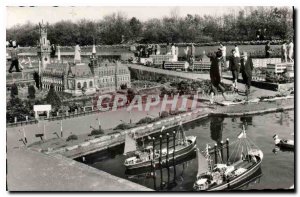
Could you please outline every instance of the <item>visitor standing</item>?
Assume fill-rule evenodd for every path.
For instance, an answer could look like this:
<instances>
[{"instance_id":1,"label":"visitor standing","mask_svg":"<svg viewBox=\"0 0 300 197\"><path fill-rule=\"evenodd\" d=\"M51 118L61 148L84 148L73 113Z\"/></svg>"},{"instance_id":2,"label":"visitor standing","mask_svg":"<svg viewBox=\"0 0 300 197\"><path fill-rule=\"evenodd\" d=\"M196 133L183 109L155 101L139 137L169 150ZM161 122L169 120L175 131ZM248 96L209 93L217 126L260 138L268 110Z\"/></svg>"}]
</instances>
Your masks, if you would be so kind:
<instances>
[{"instance_id":1,"label":"visitor standing","mask_svg":"<svg viewBox=\"0 0 300 197\"><path fill-rule=\"evenodd\" d=\"M291 39L290 41L287 48L288 52L288 62L294 62L293 58L294 50L294 45Z\"/></svg>"},{"instance_id":2,"label":"visitor standing","mask_svg":"<svg viewBox=\"0 0 300 197\"><path fill-rule=\"evenodd\" d=\"M240 65L240 58L237 54L236 50L234 48L232 51L232 55L230 61L230 70L232 71L233 81L232 87L234 91L238 91L237 85L238 75L239 77Z\"/></svg>"},{"instance_id":3,"label":"visitor standing","mask_svg":"<svg viewBox=\"0 0 300 197\"><path fill-rule=\"evenodd\" d=\"M225 68L226 58L226 46L224 46L221 42L220 44L220 50L222 53L222 59L223 65Z\"/></svg>"},{"instance_id":4,"label":"visitor standing","mask_svg":"<svg viewBox=\"0 0 300 197\"><path fill-rule=\"evenodd\" d=\"M287 43L288 42L284 41L281 47L281 60L282 64L283 62L287 62Z\"/></svg>"},{"instance_id":5,"label":"visitor standing","mask_svg":"<svg viewBox=\"0 0 300 197\"><path fill-rule=\"evenodd\" d=\"M195 47L193 43L191 45L191 55L194 59L195 57Z\"/></svg>"},{"instance_id":6,"label":"visitor standing","mask_svg":"<svg viewBox=\"0 0 300 197\"><path fill-rule=\"evenodd\" d=\"M160 55L160 45L158 44L156 44L156 55Z\"/></svg>"},{"instance_id":7,"label":"visitor standing","mask_svg":"<svg viewBox=\"0 0 300 197\"><path fill-rule=\"evenodd\" d=\"M21 72L19 66L18 54L18 50L16 44L15 40L13 43L15 43L13 46L13 49L11 51L11 65L9 69L9 73L12 73L12 70L15 66L16 72Z\"/></svg>"},{"instance_id":8,"label":"visitor standing","mask_svg":"<svg viewBox=\"0 0 300 197\"><path fill-rule=\"evenodd\" d=\"M81 53L80 55L81 51L80 46L79 47L79 42L76 42L75 50L74 59L74 60L75 65L77 63L81 63Z\"/></svg>"},{"instance_id":9,"label":"visitor standing","mask_svg":"<svg viewBox=\"0 0 300 197\"><path fill-rule=\"evenodd\" d=\"M213 103L214 97L214 95L216 95L218 91L218 89L220 90L225 100L226 100L226 98L224 94L225 90L225 89L221 84L221 80L222 76L221 74L222 56L222 52L219 50L211 56L211 61L210 74L211 84L211 88L210 92L211 98L210 102Z\"/></svg>"},{"instance_id":10,"label":"visitor standing","mask_svg":"<svg viewBox=\"0 0 300 197\"><path fill-rule=\"evenodd\" d=\"M250 90L252 78L252 73L254 66L253 68L253 63L252 59L248 57L247 52L243 52L241 58L241 70L240 68L242 75L243 81L245 84L245 92L247 96L250 94Z\"/></svg>"},{"instance_id":11,"label":"visitor standing","mask_svg":"<svg viewBox=\"0 0 300 197\"><path fill-rule=\"evenodd\" d=\"M270 42L268 41L265 47L265 50L266 58L270 58L271 53L271 49Z\"/></svg>"},{"instance_id":12,"label":"visitor standing","mask_svg":"<svg viewBox=\"0 0 300 197\"><path fill-rule=\"evenodd\" d=\"M236 57L240 57L240 53L239 48L236 43L235 45L235 49L234 47Z\"/></svg>"},{"instance_id":13,"label":"visitor standing","mask_svg":"<svg viewBox=\"0 0 300 197\"><path fill-rule=\"evenodd\" d=\"M53 44L52 43L51 48L50 57L53 58L55 58L56 50L56 46Z\"/></svg>"},{"instance_id":14,"label":"visitor standing","mask_svg":"<svg viewBox=\"0 0 300 197\"><path fill-rule=\"evenodd\" d=\"M172 43L171 48L171 55L174 55L172 56L176 55L176 51L175 53L176 50L176 48L174 44L175 43Z\"/></svg>"}]
</instances>

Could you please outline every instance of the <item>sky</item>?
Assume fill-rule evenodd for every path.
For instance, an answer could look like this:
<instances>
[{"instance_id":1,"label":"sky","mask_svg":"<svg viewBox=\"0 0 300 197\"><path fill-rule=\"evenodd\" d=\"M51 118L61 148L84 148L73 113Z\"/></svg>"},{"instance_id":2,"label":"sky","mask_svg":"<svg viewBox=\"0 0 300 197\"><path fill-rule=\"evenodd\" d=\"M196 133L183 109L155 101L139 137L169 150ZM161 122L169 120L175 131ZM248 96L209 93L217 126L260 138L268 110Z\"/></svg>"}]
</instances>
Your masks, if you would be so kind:
<instances>
[{"instance_id":1,"label":"sky","mask_svg":"<svg viewBox=\"0 0 300 197\"><path fill-rule=\"evenodd\" d=\"M24 24L29 21L33 23L37 23L42 20L46 22L53 23L63 20L70 20L74 22L84 18L92 20L98 20L102 19L106 15L111 14L115 12L121 12L125 14L128 18L135 17L142 21L144 21L150 18L161 18L165 16L170 16L171 10L177 10L178 16L185 16L188 14L197 14L201 16L206 15L220 16L232 12L237 12L244 7L231 7L227 6L217 7L202 7L196 6L190 7L186 6L176 7L165 6L155 7L133 7L135 6L127 7L61 7L20 7L8 6L6 9L7 12L6 17L7 18L6 23L7 23L6 27L9 28L17 24Z\"/></svg>"}]
</instances>

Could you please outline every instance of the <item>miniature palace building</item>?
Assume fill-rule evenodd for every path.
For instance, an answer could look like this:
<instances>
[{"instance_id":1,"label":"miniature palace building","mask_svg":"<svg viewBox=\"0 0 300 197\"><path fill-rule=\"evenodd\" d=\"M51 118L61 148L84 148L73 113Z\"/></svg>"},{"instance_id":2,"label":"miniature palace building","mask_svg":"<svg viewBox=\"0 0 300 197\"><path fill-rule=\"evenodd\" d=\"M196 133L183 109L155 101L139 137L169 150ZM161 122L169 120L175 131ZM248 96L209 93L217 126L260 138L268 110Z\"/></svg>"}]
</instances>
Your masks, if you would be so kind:
<instances>
[{"instance_id":1,"label":"miniature palace building","mask_svg":"<svg viewBox=\"0 0 300 197\"><path fill-rule=\"evenodd\" d=\"M42 65L39 66L39 71L41 78L42 89L50 89L51 84L53 85L55 90L72 94L74 96L79 96L83 94L94 94L97 90L101 93L113 92L119 90L122 84L128 86L126 87L131 87L131 81L130 72L128 68L119 62L98 61L96 55L95 44L93 47L92 55L89 62L80 62L76 63L72 62L63 62L60 57L50 60L49 53L50 42L47 39L47 32L46 28L42 25L40 25L41 36L38 54L40 58ZM48 50L43 50L46 48ZM45 46L44 41L46 44Z\"/></svg>"}]
</instances>

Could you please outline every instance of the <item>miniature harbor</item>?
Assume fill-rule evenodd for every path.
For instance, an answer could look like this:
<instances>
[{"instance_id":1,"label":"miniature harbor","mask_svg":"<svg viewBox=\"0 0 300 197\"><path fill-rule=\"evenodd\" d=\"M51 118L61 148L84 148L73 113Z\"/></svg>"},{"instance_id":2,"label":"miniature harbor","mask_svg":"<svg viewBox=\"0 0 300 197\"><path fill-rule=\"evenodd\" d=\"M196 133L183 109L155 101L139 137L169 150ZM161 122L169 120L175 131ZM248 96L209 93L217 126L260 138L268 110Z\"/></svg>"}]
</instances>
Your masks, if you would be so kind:
<instances>
[{"instance_id":1,"label":"miniature harbor","mask_svg":"<svg viewBox=\"0 0 300 197\"><path fill-rule=\"evenodd\" d=\"M225 108L209 109L197 109L192 112L183 113L179 115L173 117L160 120L149 125L145 125L129 129L131 130L125 130L113 135L94 138L86 135L80 141L73 142L67 147L64 140L59 139L53 139L53 142L46 143L46 146L42 144L34 145L29 145L30 149L48 154L61 154L69 158L77 158L82 157L89 154L97 152L117 146L124 143L125 139L125 134L129 132L134 132L137 138L143 138L156 133L160 132L161 127L165 126L166 130L171 130L177 127L180 121L184 124L198 120L204 119L210 116L221 116L225 117L236 116L255 115L267 113L277 112L281 112L287 110L294 110L293 99L289 98L281 98L280 102L280 106L275 107L274 103L266 103L262 106L256 103L244 105L249 109L241 109L238 105L230 106ZM254 111L252 108L254 105L256 108ZM61 141L63 144L58 143L57 141ZM51 145L55 143L55 146Z\"/></svg>"}]
</instances>

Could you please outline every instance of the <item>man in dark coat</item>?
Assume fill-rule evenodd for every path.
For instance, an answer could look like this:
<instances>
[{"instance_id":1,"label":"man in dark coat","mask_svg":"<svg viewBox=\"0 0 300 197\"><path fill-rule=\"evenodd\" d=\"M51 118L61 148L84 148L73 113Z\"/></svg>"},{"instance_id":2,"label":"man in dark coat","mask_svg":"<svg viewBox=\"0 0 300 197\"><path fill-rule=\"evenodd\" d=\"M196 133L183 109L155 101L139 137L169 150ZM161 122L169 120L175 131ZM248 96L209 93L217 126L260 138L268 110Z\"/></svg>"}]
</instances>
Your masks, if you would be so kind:
<instances>
[{"instance_id":1,"label":"man in dark coat","mask_svg":"<svg viewBox=\"0 0 300 197\"><path fill-rule=\"evenodd\" d=\"M250 91L252 76L252 71L254 67L253 68L253 63L252 59L247 56L247 52L243 52L242 56L241 65L241 71L243 79L243 81L245 84L245 91L246 95L249 95Z\"/></svg>"},{"instance_id":2,"label":"man in dark coat","mask_svg":"<svg viewBox=\"0 0 300 197\"><path fill-rule=\"evenodd\" d=\"M237 82L240 70L240 58L237 53L235 49L232 50L232 55L230 59L230 70L232 71L233 81L233 86L232 84L234 91L237 91Z\"/></svg>"},{"instance_id":3,"label":"man in dark coat","mask_svg":"<svg viewBox=\"0 0 300 197\"><path fill-rule=\"evenodd\" d=\"M211 64L210 71L211 85L211 89L210 93L212 98L211 99L211 103L213 102L214 96L215 95L217 94L219 88L220 92L221 91L224 98L226 101L226 98L224 94L225 90L225 89L221 84L221 77L222 79L221 73L222 57L222 53L223 52L219 51L217 52L211 56Z\"/></svg>"}]
</instances>

